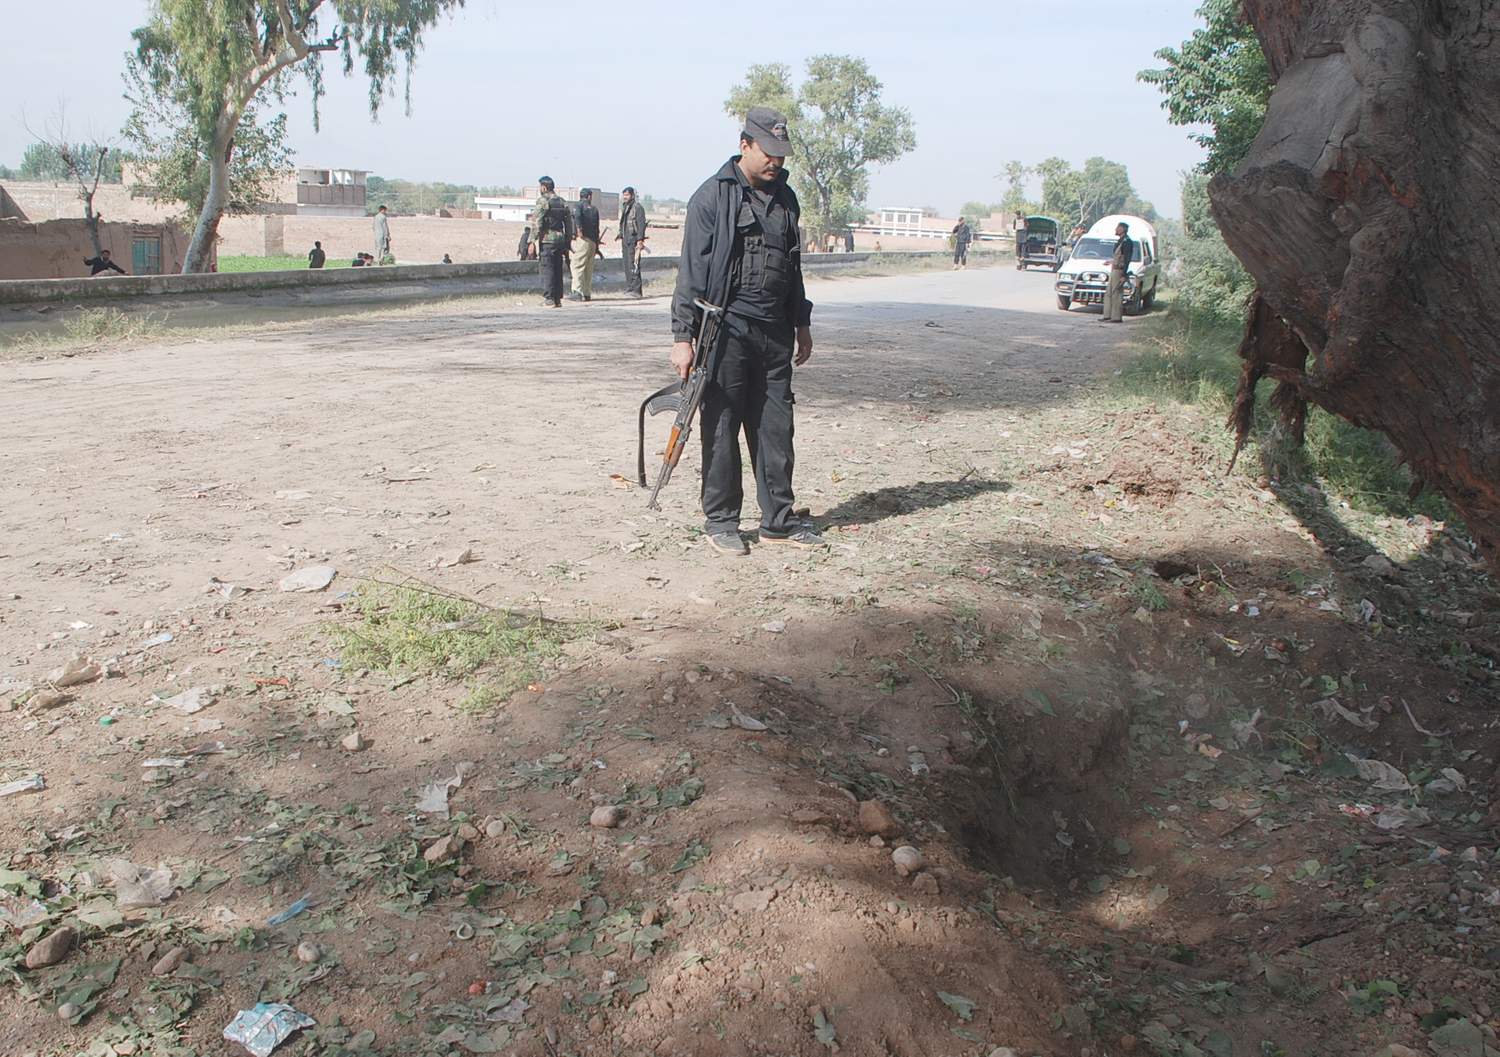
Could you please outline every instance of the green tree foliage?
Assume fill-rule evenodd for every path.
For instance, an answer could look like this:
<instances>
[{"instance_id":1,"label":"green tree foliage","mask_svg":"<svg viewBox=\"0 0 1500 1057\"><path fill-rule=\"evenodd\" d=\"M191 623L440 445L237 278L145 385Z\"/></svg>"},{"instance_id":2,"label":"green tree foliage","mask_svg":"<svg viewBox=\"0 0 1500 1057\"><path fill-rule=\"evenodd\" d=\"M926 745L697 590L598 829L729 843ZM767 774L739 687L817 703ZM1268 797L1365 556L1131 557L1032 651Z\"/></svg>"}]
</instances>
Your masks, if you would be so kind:
<instances>
[{"instance_id":1,"label":"green tree foliage","mask_svg":"<svg viewBox=\"0 0 1500 1057\"><path fill-rule=\"evenodd\" d=\"M409 106L410 70L425 31L444 14L462 5L463 0L212 0L153 0L148 23L134 32L136 68L154 98L168 98L208 169L204 197L183 270L200 271L206 269L219 222L231 199L230 167L246 115L253 112L263 93L282 100L300 77L312 91L315 122L323 84L323 54L337 53L345 76L353 73L357 61L368 82L372 116L404 73Z\"/></svg>"},{"instance_id":2,"label":"green tree foliage","mask_svg":"<svg viewBox=\"0 0 1500 1057\"><path fill-rule=\"evenodd\" d=\"M998 179L1006 180L1006 190L1000 202L994 204L995 211L1013 214L1018 211L1028 215L1035 214L1040 208L1040 204L1028 198L1027 181L1036 170L1018 161L1008 161Z\"/></svg>"},{"instance_id":3,"label":"green tree foliage","mask_svg":"<svg viewBox=\"0 0 1500 1057\"><path fill-rule=\"evenodd\" d=\"M132 194L143 195L159 203L184 203L192 215L200 215L208 198L211 166L193 123L172 83L150 79L134 57L127 57L126 96L133 108L122 131L140 179L131 185ZM227 165L228 185L222 212L232 215L254 212L265 203L276 199L279 183L292 169L292 151L286 140L286 114L279 114L263 124L257 106L251 105L242 114Z\"/></svg>"},{"instance_id":4,"label":"green tree foliage","mask_svg":"<svg viewBox=\"0 0 1500 1057\"><path fill-rule=\"evenodd\" d=\"M1038 163L1032 170L1040 176L1042 187L1041 213L1060 219L1067 225L1079 224L1088 227L1103 217L1117 213L1129 213L1154 222L1156 213L1152 205L1138 196L1132 187L1127 168L1122 164L1098 156L1087 159L1082 170L1076 170L1064 159L1053 157Z\"/></svg>"},{"instance_id":5,"label":"green tree foliage","mask_svg":"<svg viewBox=\"0 0 1500 1057\"><path fill-rule=\"evenodd\" d=\"M979 201L969 201L964 204L960 210L960 216L968 220L975 230L979 230L983 222L987 220L992 212L992 208L989 204Z\"/></svg>"},{"instance_id":6,"label":"green tree foliage","mask_svg":"<svg viewBox=\"0 0 1500 1057\"><path fill-rule=\"evenodd\" d=\"M1168 242L1173 259L1168 261L1168 270L1177 293L1177 305L1190 313L1229 323L1241 321L1254 286L1253 280L1227 247L1209 213L1207 189L1209 178L1205 172L1193 171L1185 176L1182 186L1181 204L1183 217L1181 236Z\"/></svg>"},{"instance_id":7,"label":"green tree foliage","mask_svg":"<svg viewBox=\"0 0 1500 1057\"><path fill-rule=\"evenodd\" d=\"M67 158L88 159L90 171L102 153L103 163L99 171L99 181L103 183L121 183L121 156L119 151L101 143L85 142L58 145L44 141L37 141L27 147L18 168L14 173L14 178L21 180L50 181L71 181L76 177Z\"/></svg>"},{"instance_id":8,"label":"green tree foliage","mask_svg":"<svg viewBox=\"0 0 1500 1057\"><path fill-rule=\"evenodd\" d=\"M790 68L781 64L751 66L743 82L733 87L725 104L726 111L740 121L753 106L769 106L788 116L793 155L788 161L789 177L802 205L804 225L815 239L841 231L865 220L869 167L889 163L916 147L913 122L908 110L881 103L882 86L863 60L849 56L821 55L808 59L806 77L799 89L793 87Z\"/></svg>"},{"instance_id":9,"label":"green tree foliage","mask_svg":"<svg viewBox=\"0 0 1500 1057\"><path fill-rule=\"evenodd\" d=\"M1211 131L1191 136L1209 151L1202 169L1212 175L1232 170L1246 155L1262 125L1271 89L1270 75L1259 41L1242 15L1239 0L1204 0L1197 13L1207 23L1177 49L1166 47L1154 53L1166 66L1139 72L1137 79L1157 87L1165 97L1163 104L1173 125L1210 125Z\"/></svg>"}]
</instances>

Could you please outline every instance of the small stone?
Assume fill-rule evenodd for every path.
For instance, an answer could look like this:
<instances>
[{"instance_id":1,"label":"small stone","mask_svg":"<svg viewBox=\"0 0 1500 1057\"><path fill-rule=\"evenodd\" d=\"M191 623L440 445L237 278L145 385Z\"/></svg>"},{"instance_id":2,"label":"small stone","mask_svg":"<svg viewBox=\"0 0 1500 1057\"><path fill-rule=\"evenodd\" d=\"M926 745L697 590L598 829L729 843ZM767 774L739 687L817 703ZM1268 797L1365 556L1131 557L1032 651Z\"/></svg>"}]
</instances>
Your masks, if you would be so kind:
<instances>
[{"instance_id":1,"label":"small stone","mask_svg":"<svg viewBox=\"0 0 1500 1057\"><path fill-rule=\"evenodd\" d=\"M472 996L477 996L484 995L487 990L487 985L485 981L481 980L475 980L468 986L468 993Z\"/></svg>"},{"instance_id":2,"label":"small stone","mask_svg":"<svg viewBox=\"0 0 1500 1057\"><path fill-rule=\"evenodd\" d=\"M859 803L858 820L862 831L868 834L889 837L899 831L899 824L890 809L880 800L868 800Z\"/></svg>"},{"instance_id":3,"label":"small stone","mask_svg":"<svg viewBox=\"0 0 1500 1057\"><path fill-rule=\"evenodd\" d=\"M1121 1035L1119 1042L1119 1046L1122 1052L1126 1053L1130 1053L1134 1052L1137 1046L1137 1040L1135 1036L1130 1034Z\"/></svg>"},{"instance_id":4,"label":"small stone","mask_svg":"<svg viewBox=\"0 0 1500 1057\"><path fill-rule=\"evenodd\" d=\"M775 889L757 889L737 894L731 900L731 906L737 913L757 913L765 911L776 895Z\"/></svg>"},{"instance_id":5,"label":"small stone","mask_svg":"<svg viewBox=\"0 0 1500 1057\"><path fill-rule=\"evenodd\" d=\"M66 1022L70 1022L79 1017L82 1012L82 1008L77 1004L70 1002L61 1004L57 1009L56 1014L59 1019Z\"/></svg>"},{"instance_id":6,"label":"small stone","mask_svg":"<svg viewBox=\"0 0 1500 1057\"><path fill-rule=\"evenodd\" d=\"M368 747L369 743L360 732L355 731L341 739L341 746L347 751L353 753L364 751Z\"/></svg>"},{"instance_id":7,"label":"small stone","mask_svg":"<svg viewBox=\"0 0 1500 1057\"><path fill-rule=\"evenodd\" d=\"M886 846L886 843L884 839L878 835L874 835L869 838L868 841L869 846L876 848L882 848Z\"/></svg>"},{"instance_id":8,"label":"small stone","mask_svg":"<svg viewBox=\"0 0 1500 1057\"><path fill-rule=\"evenodd\" d=\"M903 845L892 852L892 861L898 874L904 877L917 873L925 866L925 859L917 848L907 845Z\"/></svg>"},{"instance_id":9,"label":"small stone","mask_svg":"<svg viewBox=\"0 0 1500 1057\"><path fill-rule=\"evenodd\" d=\"M641 919L642 926L648 927L658 924L661 920L661 914L658 908L653 906L645 909L642 914Z\"/></svg>"},{"instance_id":10,"label":"small stone","mask_svg":"<svg viewBox=\"0 0 1500 1057\"><path fill-rule=\"evenodd\" d=\"M154 976L168 976L175 972L188 958L188 951L186 947L179 946L171 949L154 964L151 971Z\"/></svg>"},{"instance_id":11,"label":"small stone","mask_svg":"<svg viewBox=\"0 0 1500 1057\"><path fill-rule=\"evenodd\" d=\"M52 966L62 961L71 950L77 938L76 930L71 927L64 926L55 930L34 944L28 951L25 958L25 967L30 970Z\"/></svg>"},{"instance_id":12,"label":"small stone","mask_svg":"<svg viewBox=\"0 0 1500 1057\"><path fill-rule=\"evenodd\" d=\"M297 960L304 964L314 964L321 960L323 953L319 945L311 941L303 941L296 946L295 953Z\"/></svg>"},{"instance_id":13,"label":"small stone","mask_svg":"<svg viewBox=\"0 0 1500 1057\"><path fill-rule=\"evenodd\" d=\"M988 1053L988 1057L1018 1057L1017 1053L1013 1048L1007 1047L997 1047Z\"/></svg>"},{"instance_id":14,"label":"small stone","mask_svg":"<svg viewBox=\"0 0 1500 1057\"><path fill-rule=\"evenodd\" d=\"M430 864L437 864L457 858L462 848L462 840L452 835L439 838L426 848L424 852L424 859Z\"/></svg>"},{"instance_id":15,"label":"small stone","mask_svg":"<svg viewBox=\"0 0 1500 1057\"><path fill-rule=\"evenodd\" d=\"M479 830L471 824L467 823L463 823L458 827L456 832L459 839L466 842L478 841L480 835Z\"/></svg>"},{"instance_id":16,"label":"small stone","mask_svg":"<svg viewBox=\"0 0 1500 1057\"><path fill-rule=\"evenodd\" d=\"M1362 561L1361 565L1377 575L1388 578L1394 577L1397 571L1396 565L1383 555L1379 554L1371 554Z\"/></svg>"},{"instance_id":17,"label":"small stone","mask_svg":"<svg viewBox=\"0 0 1500 1057\"><path fill-rule=\"evenodd\" d=\"M486 837L493 839L503 836L505 832L506 824L503 819L491 819L485 823L484 832Z\"/></svg>"},{"instance_id":18,"label":"small stone","mask_svg":"<svg viewBox=\"0 0 1500 1057\"><path fill-rule=\"evenodd\" d=\"M625 819L628 813L625 808L617 805L601 805L593 810L590 817L590 825L596 828L610 829L619 826Z\"/></svg>"},{"instance_id":19,"label":"small stone","mask_svg":"<svg viewBox=\"0 0 1500 1057\"><path fill-rule=\"evenodd\" d=\"M932 873L924 871L914 877L912 883L912 890L918 894L936 896L940 894L940 886L938 880Z\"/></svg>"},{"instance_id":20,"label":"small stone","mask_svg":"<svg viewBox=\"0 0 1500 1057\"><path fill-rule=\"evenodd\" d=\"M1390 1044L1376 1053L1375 1057L1423 1057L1419 1052L1399 1044Z\"/></svg>"}]
</instances>

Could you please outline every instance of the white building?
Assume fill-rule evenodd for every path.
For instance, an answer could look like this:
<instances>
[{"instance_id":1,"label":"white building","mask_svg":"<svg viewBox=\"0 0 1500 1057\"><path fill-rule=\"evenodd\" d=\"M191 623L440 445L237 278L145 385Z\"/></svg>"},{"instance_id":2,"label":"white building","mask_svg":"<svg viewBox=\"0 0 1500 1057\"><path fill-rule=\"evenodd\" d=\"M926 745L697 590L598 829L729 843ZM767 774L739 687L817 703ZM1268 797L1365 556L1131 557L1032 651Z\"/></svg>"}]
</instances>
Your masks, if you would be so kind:
<instances>
[{"instance_id":1,"label":"white building","mask_svg":"<svg viewBox=\"0 0 1500 1057\"><path fill-rule=\"evenodd\" d=\"M284 181L281 202L295 205L295 212L299 215L362 217L366 215L367 171L341 168L323 168L301 166Z\"/></svg>"},{"instance_id":2,"label":"white building","mask_svg":"<svg viewBox=\"0 0 1500 1057\"><path fill-rule=\"evenodd\" d=\"M475 210L486 215L488 220L525 223L535 205L535 198L527 198L520 196L476 196L474 200Z\"/></svg>"}]
</instances>

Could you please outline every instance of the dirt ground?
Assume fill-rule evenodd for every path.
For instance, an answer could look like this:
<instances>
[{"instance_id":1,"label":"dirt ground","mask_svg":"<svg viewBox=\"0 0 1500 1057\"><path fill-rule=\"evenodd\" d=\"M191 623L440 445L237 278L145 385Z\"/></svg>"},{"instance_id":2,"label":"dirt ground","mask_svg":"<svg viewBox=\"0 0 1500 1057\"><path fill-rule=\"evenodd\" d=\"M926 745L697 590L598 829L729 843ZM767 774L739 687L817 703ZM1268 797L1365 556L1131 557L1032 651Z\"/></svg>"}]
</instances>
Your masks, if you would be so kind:
<instances>
[{"instance_id":1,"label":"dirt ground","mask_svg":"<svg viewBox=\"0 0 1500 1057\"><path fill-rule=\"evenodd\" d=\"M0 1055L243 1053L219 1037L238 1009L281 1000L317 1020L277 1054L771 1055L1191 1055L1493 1054L1500 1018L1500 871L1496 646L1500 599L1457 535L1434 523L1358 514L1314 489L1224 471L1225 439L1198 411L1113 395L1111 374L1156 323L1056 310L1049 275L998 269L814 281L816 355L797 375L798 494L830 543L824 552L714 557L698 535L696 439L655 516L633 481L637 403L665 381L666 299L541 309L510 297L304 321L230 338L174 338L0 368L0 784L40 773L47 788L0 799ZM451 674L377 664L356 648L397 601L451 596L544 618L557 643L507 698L498 663L455 674L478 608L436 627ZM26 968L27 951L64 925L79 942L57 965ZM323 591L280 591L283 577L320 565L337 571ZM79 656L100 676L61 688L52 674ZM457 771L448 817L416 807ZM623 807L617 826L589 825L598 807Z\"/></svg>"}]
</instances>

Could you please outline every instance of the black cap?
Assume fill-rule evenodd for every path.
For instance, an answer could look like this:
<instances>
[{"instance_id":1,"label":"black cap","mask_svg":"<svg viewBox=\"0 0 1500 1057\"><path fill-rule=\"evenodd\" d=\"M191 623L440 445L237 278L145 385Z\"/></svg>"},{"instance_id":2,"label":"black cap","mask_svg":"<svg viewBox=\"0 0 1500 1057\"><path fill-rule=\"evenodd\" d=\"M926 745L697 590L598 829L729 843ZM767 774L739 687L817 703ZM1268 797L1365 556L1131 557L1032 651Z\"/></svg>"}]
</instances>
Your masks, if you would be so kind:
<instances>
[{"instance_id":1,"label":"black cap","mask_svg":"<svg viewBox=\"0 0 1500 1057\"><path fill-rule=\"evenodd\" d=\"M551 177L545 175L538 178L539 185L549 190L554 188L555 184Z\"/></svg>"},{"instance_id":2,"label":"black cap","mask_svg":"<svg viewBox=\"0 0 1500 1057\"><path fill-rule=\"evenodd\" d=\"M633 186L627 186L623 188L621 193L624 194L625 193L634 194L635 190Z\"/></svg>"},{"instance_id":3,"label":"black cap","mask_svg":"<svg viewBox=\"0 0 1500 1057\"><path fill-rule=\"evenodd\" d=\"M754 107L748 112L743 134L758 144L764 152L773 157L786 157L790 152L791 145L788 133L786 118L778 112L766 107Z\"/></svg>"},{"instance_id":4,"label":"black cap","mask_svg":"<svg viewBox=\"0 0 1500 1057\"><path fill-rule=\"evenodd\" d=\"M592 195L592 189L588 188L584 188L580 190L579 195L580 199L591 199Z\"/></svg>"}]
</instances>

